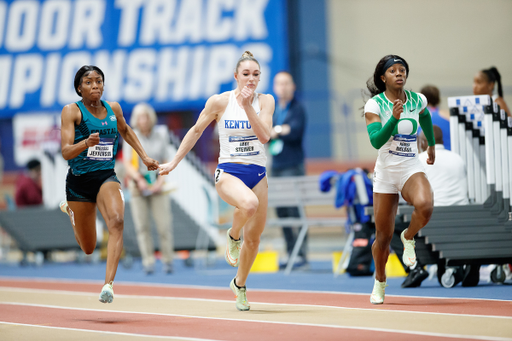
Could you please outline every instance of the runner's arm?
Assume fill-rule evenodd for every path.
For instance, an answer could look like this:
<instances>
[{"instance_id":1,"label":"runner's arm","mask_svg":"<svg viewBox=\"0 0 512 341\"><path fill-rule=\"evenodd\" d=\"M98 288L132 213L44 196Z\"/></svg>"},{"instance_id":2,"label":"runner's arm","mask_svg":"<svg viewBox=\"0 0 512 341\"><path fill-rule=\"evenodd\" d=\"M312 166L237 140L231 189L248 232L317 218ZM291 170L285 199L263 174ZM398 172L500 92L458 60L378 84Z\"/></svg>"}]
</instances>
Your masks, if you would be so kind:
<instances>
[{"instance_id":1,"label":"runner's arm","mask_svg":"<svg viewBox=\"0 0 512 341\"><path fill-rule=\"evenodd\" d=\"M75 123L79 118L79 111L78 107L74 104L67 104L63 109L61 115L61 152L64 159L68 160L72 159L76 157L86 149L88 148L87 142L87 138L74 144L75 134Z\"/></svg>"},{"instance_id":2,"label":"runner's arm","mask_svg":"<svg viewBox=\"0 0 512 341\"><path fill-rule=\"evenodd\" d=\"M143 162L148 168L148 170L156 170L158 167L158 162L147 155L134 131L132 129L126 122L122 110L120 106L117 102L108 102L112 109L116 117L117 121L117 127L119 134L123 137L124 141L128 143L136 152L139 156Z\"/></svg>"},{"instance_id":3,"label":"runner's arm","mask_svg":"<svg viewBox=\"0 0 512 341\"><path fill-rule=\"evenodd\" d=\"M398 122L398 120L392 115L383 127L379 116L373 113L366 112L365 114L367 125L367 129L371 144L375 149L379 149L388 141L392 134L392 133Z\"/></svg>"},{"instance_id":4,"label":"runner's arm","mask_svg":"<svg viewBox=\"0 0 512 341\"><path fill-rule=\"evenodd\" d=\"M223 95L214 95L208 99L206 104L194 126L191 127L183 139L174 157L170 162L160 165L159 170L160 170L159 175L166 175L176 168L179 163L194 146L206 128L212 121L217 119L218 115L225 110L227 103Z\"/></svg>"}]
</instances>

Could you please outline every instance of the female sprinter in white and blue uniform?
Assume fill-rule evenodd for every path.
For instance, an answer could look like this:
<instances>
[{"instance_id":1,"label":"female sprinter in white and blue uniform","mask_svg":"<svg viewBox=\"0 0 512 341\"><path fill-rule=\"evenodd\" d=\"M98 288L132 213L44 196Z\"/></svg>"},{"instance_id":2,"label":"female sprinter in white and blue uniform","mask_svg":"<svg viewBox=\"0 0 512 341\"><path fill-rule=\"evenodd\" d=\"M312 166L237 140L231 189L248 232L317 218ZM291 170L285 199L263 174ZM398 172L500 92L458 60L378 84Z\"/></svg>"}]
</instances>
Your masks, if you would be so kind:
<instances>
[{"instance_id":1,"label":"female sprinter in white and blue uniform","mask_svg":"<svg viewBox=\"0 0 512 341\"><path fill-rule=\"evenodd\" d=\"M388 259L390 243L393 235L395 218L399 201L398 192L401 192L403 198L415 208L409 226L400 236L404 246L403 263L414 268L416 264L414 237L419 230L427 224L433 211L433 196L430 184L418 157L416 136L419 124L422 128L428 141L427 155L428 154L427 164L433 164L435 159L435 142L431 117L427 107L427 101L424 95L403 89L409 73L409 66L403 58L395 55L389 55L382 58L377 65L372 79L367 82L368 89L373 97L367 101L364 110L368 132L372 146L379 150L374 173L374 210L376 230L376 237L372 250L376 270L374 287L370 300L372 304L383 304L386 282L385 267Z\"/></svg>"},{"instance_id":2,"label":"female sprinter in white and blue uniform","mask_svg":"<svg viewBox=\"0 0 512 341\"><path fill-rule=\"evenodd\" d=\"M104 81L104 74L97 66L87 65L79 69L75 76L74 85L76 92L83 100L64 106L61 116L61 145L63 158L68 160L69 170L66 180L66 201L61 202L61 210L69 215L77 242L85 254L92 254L96 245L96 206L99 209L107 225L109 233L105 283L100 294L99 300L104 303L111 303L113 299L113 283L123 246L124 202L120 184L114 171L115 159L118 143L118 133L133 147L149 170L158 170L158 162L147 156L135 134L125 121L120 105L116 102L108 102L101 99Z\"/></svg>"},{"instance_id":3,"label":"female sprinter in white and blue uniform","mask_svg":"<svg viewBox=\"0 0 512 341\"><path fill-rule=\"evenodd\" d=\"M239 60L236 66L234 76L238 86L235 90L212 96L208 100L196 123L185 136L173 160L160 166L160 174L165 175L172 171L195 144L211 121L216 120L219 126L220 153L219 164L215 172L215 180L217 192L223 200L235 208L232 228L227 231L226 261L233 267L238 267L237 276L231 281L230 286L236 297L236 308L242 311L249 310L250 306L247 301L245 284L250 270L258 252L260 237L265 227L268 203L268 187L265 168L266 158L263 145L269 141L275 102L273 96L254 92L260 80L260 65L250 52L246 51ZM243 246L240 238L243 227Z\"/></svg>"}]
</instances>

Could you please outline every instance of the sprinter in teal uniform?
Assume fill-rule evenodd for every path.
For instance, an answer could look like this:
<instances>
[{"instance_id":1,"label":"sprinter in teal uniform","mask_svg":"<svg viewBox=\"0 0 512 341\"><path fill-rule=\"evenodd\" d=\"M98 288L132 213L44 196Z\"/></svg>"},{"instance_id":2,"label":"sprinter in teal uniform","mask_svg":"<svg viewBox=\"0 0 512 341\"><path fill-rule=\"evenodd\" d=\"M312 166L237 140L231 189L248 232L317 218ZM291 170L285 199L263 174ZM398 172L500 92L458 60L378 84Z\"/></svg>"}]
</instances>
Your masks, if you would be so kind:
<instances>
[{"instance_id":1,"label":"sprinter in teal uniform","mask_svg":"<svg viewBox=\"0 0 512 341\"><path fill-rule=\"evenodd\" d=\"M158 161L147 156L134 132L126 123L120 105L116 102L108 102L101 99L104 88L104 74L97 66L87 65L80 68L75 76L74 84L75 90L83 100L64 106L61 116L61 145L63 158L68 160L69 169L66 181L66 201L61 202L60 209L69 215L77 242L85 254L92 254L96 245L96 206L106 222L109 233L105 282L99 297L100 302L110 303L114 300L113 283L123 246L124 210L124 200L120 184L114 170L118 141L118 133L135 150L150 171L158 170Z\"/></svg>"}]
</instances>

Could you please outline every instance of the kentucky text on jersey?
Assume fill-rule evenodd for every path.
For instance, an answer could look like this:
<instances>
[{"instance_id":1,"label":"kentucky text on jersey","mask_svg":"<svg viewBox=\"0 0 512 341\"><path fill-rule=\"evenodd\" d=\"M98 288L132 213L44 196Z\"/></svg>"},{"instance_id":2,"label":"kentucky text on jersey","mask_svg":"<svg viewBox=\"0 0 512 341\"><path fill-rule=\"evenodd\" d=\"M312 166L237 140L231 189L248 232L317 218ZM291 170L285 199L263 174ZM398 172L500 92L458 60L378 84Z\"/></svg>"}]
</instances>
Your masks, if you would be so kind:
<instances>
[{"instance_id":1,"label":"kentucky text on jersey","mask_svg":"<svg viewBox=\"0 0 512 341\"><path fill-rule=\"evenodd\" d=\"M91 134L98 133L101 135L117 134L117 129L115 128L111 128L107 129L103 129L99 130L91 129Z\"/></svg>"},{"instance_id":2,"label":"kentucky text on jersey","mask_svg":"<svg viewBox=\"0 0 512 341\"><path fill-rule=\"evenodd\" d=\"M228 129L250 129L252 128L248 120L225 120L225 128Z\"/></svg>"}]
</instances>

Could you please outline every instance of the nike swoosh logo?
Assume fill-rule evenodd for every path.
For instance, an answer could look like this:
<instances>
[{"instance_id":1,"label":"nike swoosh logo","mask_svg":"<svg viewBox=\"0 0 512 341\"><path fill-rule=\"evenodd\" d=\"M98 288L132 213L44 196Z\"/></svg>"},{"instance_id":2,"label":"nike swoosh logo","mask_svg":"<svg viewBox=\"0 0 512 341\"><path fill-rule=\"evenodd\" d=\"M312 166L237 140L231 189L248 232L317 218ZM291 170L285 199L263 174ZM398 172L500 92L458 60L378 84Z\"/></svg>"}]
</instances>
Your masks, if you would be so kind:
<instances>
[{"instance_id":1,"label":"nike swoosh logo","mask_svg":"<svg viewBox=\"0 0 512 341\"><path fill-rule=\"evenodd\" d=\"M258 176L260 176L266 173L264 172L262 173L258 173Z\"/></svg>"},{"instance_id":2,"label":"nike swoosh logo","mask_svg":"<svg viewBox=\"0 0 512 341\"><path fill-rule=\"evenodd\" d=\"M394 62L399 62L401 60L397 59L394 59Z\"/></svg>"},{"instance_id":3,"label":"nike swoosh logo","mask_svg":"<svg viewBox=\"0 0 512 341\"><path fill-rule=\"evenodd\" d=\"M414 110L415 109L410 109L410 112L413 112Z\"/></svg>"},{"instance_id":4,"label":"nike swoosh logo","mask_svg":"<svg viewBox=\"0 0 512 341\"><path fill-rule=\"evenodd\" d=\"M229 249L226 249L226 253L227 257L229 260L231 264L237 264L235 263L239 260L237 259L233 259L230 254L228 250Z\"/></svg>"}]
</instances>

